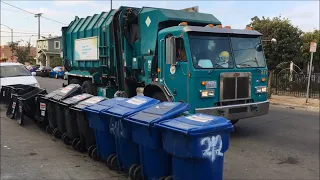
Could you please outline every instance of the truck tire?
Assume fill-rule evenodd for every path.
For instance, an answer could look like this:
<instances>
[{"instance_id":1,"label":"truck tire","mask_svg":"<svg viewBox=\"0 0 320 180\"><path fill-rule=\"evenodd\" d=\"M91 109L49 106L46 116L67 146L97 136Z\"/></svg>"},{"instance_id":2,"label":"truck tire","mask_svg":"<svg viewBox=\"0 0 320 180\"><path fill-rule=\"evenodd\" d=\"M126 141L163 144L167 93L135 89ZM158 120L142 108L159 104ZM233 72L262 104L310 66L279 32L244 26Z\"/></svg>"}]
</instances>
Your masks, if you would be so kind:
<instances>
[{"instance_id":1,"label":"truck tire","mask_svg":"<svg viewBox=\"0 0 320 180\"><path fill-rule=\"evenodd\" d=\"M95 86L95 85L92 84L91 80L87 80L83 82L81 88L81 89L83 93L87 93L90 94L95 95L97 94L97 90Z\"/></svg>"},{"instance_id":2,"label":"truck tire","mask_svg":"<svg viewBox=\"0 0 320 180\"><path fill-rule=\"evenodd\" d=\"M79 79L73 78L75 79L71 79L69 84L77 84L81 85L81 81Z\"/></svg>"},{"instance_id":3,"label":"truck tire","mask_svg":"<svg viewBox=\"0 0 320 180\"><path fill-rule=\"evenodd\" d=\"M155 92L152 96L152 98L160 100L161 102L168 101L164 94L162 93L164 92Z\"/></svg>"}]
</instances>

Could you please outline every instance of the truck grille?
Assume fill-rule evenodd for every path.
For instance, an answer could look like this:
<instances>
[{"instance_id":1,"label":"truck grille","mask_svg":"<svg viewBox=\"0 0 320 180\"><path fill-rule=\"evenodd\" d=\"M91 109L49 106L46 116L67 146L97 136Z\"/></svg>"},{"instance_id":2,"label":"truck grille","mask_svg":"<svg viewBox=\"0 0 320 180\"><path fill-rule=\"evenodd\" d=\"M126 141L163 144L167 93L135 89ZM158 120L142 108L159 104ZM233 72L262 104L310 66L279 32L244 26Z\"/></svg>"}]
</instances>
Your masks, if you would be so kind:
<instances>
[{"instance_id":1,"label":"truck grille","mask_svg":"<svg viewBox=\"0 0 320 180\"><path fill-rule=\"evenodd\" d=\"M246 99L250 98L251 80L251 73L237 73L231 72L233 73L221 73L220 78L220 92L221 92L220 96L220 100L223 101L227 101L239 99Z\"/></svg>"}]
</instances>

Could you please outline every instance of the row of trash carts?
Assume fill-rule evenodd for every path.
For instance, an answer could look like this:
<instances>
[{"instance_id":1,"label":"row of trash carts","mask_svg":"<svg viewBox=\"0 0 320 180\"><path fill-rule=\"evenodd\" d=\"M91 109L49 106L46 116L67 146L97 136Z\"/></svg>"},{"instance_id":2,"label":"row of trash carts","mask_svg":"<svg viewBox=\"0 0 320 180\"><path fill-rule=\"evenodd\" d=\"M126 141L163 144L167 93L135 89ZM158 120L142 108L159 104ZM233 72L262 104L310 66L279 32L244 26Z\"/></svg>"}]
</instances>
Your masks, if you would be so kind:
<instances>
[{"instance_id":1,"label":"row of trash carts","mask_svg":"<svg viewBox=\"0 0 320 180\"><path fill-rule=\"evenodd\" d=\"M230 121L220 117L203 114L188 114L189 105L181 102L164 102L145 96L137 96L130 98L117 97L109 99L80 92L82 88L76 84L71 84L48 94L45 89L24 85L2 86L1 91L1 102L7 106L7 116L22 125L26 116L34 120L37 125L56 138L61 139L67 145L71 145L77 152L87 152L91 158L105 162L109 168L125 174L125 176L132 180L222 180L224 155L229 146L229 134L234 130Z\"/></svg>"}]
</instances>

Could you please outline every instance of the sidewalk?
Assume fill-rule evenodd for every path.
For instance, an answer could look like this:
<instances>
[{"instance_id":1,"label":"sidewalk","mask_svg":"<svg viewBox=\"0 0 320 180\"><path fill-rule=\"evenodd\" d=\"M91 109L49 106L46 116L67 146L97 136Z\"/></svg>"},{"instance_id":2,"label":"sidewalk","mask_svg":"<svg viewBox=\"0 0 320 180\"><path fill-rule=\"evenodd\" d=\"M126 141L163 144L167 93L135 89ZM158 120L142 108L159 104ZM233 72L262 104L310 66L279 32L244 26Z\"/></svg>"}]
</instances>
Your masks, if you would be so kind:
<instances>
[{"instance_id":1,"label":"sidewalk","mask_svg":"<svg viewBox=\"0 0 320 180\"><path fill-rule=\"evenodd\" d=\"M269 100L271 104L276 105L281 105L296 108L304 108L309 109L315 111L319 111L319 99L309 99L309 101L310 102L306 103L306 98L301 98L290 96L286 96L272 95L270 99Z\"/></svg>"}]
</instances>

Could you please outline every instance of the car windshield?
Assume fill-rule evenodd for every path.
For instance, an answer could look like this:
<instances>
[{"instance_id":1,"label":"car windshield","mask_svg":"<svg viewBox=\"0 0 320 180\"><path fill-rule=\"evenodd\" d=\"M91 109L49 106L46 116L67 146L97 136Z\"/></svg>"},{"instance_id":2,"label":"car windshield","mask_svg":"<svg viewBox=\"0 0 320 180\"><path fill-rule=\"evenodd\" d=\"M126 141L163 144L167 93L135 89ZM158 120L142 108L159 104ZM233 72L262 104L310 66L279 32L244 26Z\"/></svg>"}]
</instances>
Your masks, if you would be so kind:
<instances>
[{"instance_id":1,"label":"car windshield","mask_svg":"<svg viewBox=\"0 0 320 180\"><path fill-rule=\"evenodd\" d=\"M195 68L204 69L210 69L215 68L219 69L224 68L234 68L234 61L238 68L259 67L265 67L266 65L264 57L262 50L258 51L256 46L260 45L260 37L253 37L249 36L245 37L244 36L238 37L234 36L232 37L224 35L218 36L217 35L213 36L203 36L189 35L190 45L193 64Z\"/></svg>"},{"instance_id":2,"label":"car windshield","mask_svg":"<svg viewBox=\"0 0 320 180\"><path fill-rule=\"evenodd\" d=\"M31 73L22 65L11 65L7 66L1 66L0 69L0 77L2 78L9 77L26 76L31 76Z\"/></svg>"},{"instance_id":3,"label":"car windshield","mask_svg":"<svg viewBox=\"0 0 320 180\"><path fill-rule=\"evenodd\" d=\"M255 67L264 67L267 65L266 64L262 50L257 50L258 48L256 47L261 46L260 39L260 37L231 37L232 46L234 54L235 63L238 68Z\"/></svg>"},{"instance_id":4,"label":"car windshield","mask_svg":"<svg viewBox=\"0 0 320 180\"><path fill-rule=\"evenodd\" d=\"M233 68L234 64L233 63L231 49L230 45L230 41L228 37L223 37L203 36L190 36L190 44L193 63L194 67L197 68L205 68L203 69L212 68Z\"/></svg>"}]
</instances>

